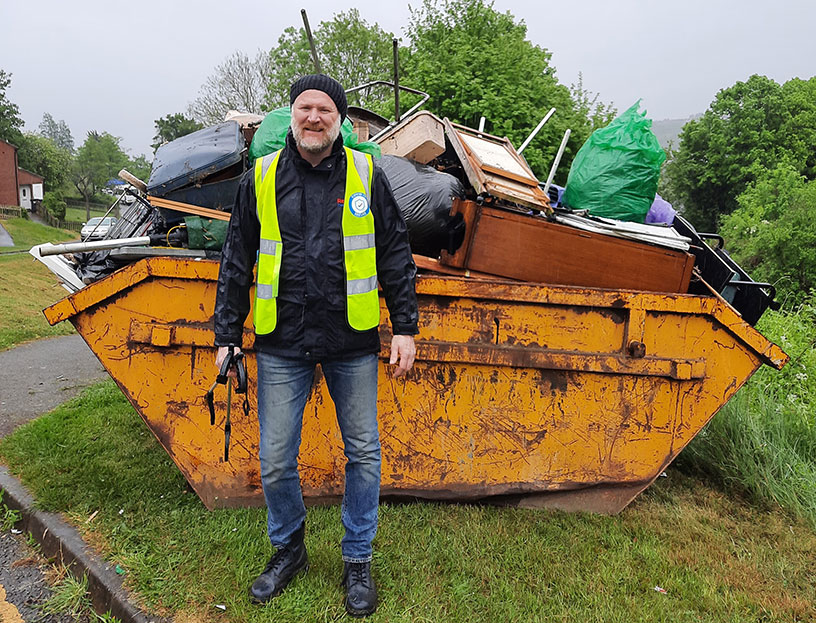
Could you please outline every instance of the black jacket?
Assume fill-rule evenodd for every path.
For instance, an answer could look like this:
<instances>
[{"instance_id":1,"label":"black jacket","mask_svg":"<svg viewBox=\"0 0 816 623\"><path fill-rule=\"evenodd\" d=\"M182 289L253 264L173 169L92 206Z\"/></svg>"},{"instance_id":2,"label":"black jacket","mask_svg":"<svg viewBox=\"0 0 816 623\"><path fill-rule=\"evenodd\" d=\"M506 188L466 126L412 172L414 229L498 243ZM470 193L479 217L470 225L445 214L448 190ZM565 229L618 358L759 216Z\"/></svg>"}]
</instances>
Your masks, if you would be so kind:
<instances>
[{"instance_id":1,"label":"black jacket","mask_svg":"<svg viewBox=\"0 0 816 623\"><path fill-rule=\"evenodd\" d=\"M352 357L380 351L378 329L357 332L348 325L346 315L346 290L341 222L345 187L346 164L341 137L337 140L330 155L314 168L299 155L290 131L277 167L276 178L277 210L283 245L283 254L277 303L278 317L276 328L271 334L256 336L255 348L281 356L314 360ZM260 224L257 215L253 167L242 176L222 253L215 308L215 346L241 345L242 328L250 307L249 291L259 246ZM413 335L417 333L418 312L415 291L416 268L411 255L406 226L397 206L387 179L381 169L374 164L371 204L375 225L378 279L384 293L394 334Z\"/></svg>"}]
</instances>

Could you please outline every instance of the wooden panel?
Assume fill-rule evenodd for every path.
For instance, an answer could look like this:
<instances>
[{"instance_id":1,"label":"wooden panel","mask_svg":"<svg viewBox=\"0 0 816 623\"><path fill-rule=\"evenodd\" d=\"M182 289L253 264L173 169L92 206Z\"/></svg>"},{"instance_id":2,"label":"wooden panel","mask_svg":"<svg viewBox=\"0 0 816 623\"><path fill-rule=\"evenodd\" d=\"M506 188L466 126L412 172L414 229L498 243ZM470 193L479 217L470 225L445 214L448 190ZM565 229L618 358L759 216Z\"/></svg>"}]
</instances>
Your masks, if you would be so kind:
<instances>
[{"instance_id":1,"label":"wooden panel","mask_svg":"<svg viewBox=\"0 0 816 623\"><path fill-rule=\"evenodd\" d=\"M208 218L226 221L230 221L230 213L225 211L217 210L195 205L166 199L148 195L147 200L155 207L160 207L174 210L185 213L197 215Z\"/></svg>"},{"instance_id":2,"label":"wooden panel","mask_svg":"<svg viewBox=\"0 0 816 623\"><path fill-rule=\"evenodd\" d=\"M414 262L418 269L425 270L448 275L478 279L485 279L495 281L496 277L492 275L475 271L471 271L442 263L437 259L415 254L413 254Z\"/></svg>"},{"instance_id":3,"label":"wooden panel","mask_svg":"<svg viewBox=\"0 0 816 623\"><path fill-rule=\"evenodd\" d=\"M477 216L472 215L473 206L456 204L454 210L461 209L469 218L470 231L462 247L452 256L442 256L443 263L471 270L520 280L553 284L630 289L661 292L687 292L693 265L693 256L683 252L584 231L548 221L540 217L476 205Z\"/></svg>"},{"instance_id":4,"label":"wooden panel","mask_svg":"<svg viewBox=\"0 0 816 623\"><path fill-rule=\"evenodd\" d=\"M538 181L524 159L519 155L506 137L501 138L453 123L446 117L443 121L445 133L462 166L471 185L478 194L487 194L511 203L526 206L538 210L550 210L549 198L538 185Z\"/></svg>"},{"instance_id":5,"label":"wooden panel","mask_svg":"<svg viewBox=\"0 0 816 623\"><path fill-rule=\"evenodd\" d=\"M362 120L358 119L353 121L353 131L357 134L358 142L364 142L369 140L369 124Z\"/></svg>"},{"instance_id":6,"label":"wooden panel","mask_svg":"<svg viewBox=\"0 0 816 623\"><path fill-rule=\"evenodd\" d=\"M445 152L445 139L442 121L432 114L426 111L420 111L411 117L404 123L394 128L378 140L383 155L393 155L407 158L422 164L426 164Z\"/></svg>"}]
</instances>

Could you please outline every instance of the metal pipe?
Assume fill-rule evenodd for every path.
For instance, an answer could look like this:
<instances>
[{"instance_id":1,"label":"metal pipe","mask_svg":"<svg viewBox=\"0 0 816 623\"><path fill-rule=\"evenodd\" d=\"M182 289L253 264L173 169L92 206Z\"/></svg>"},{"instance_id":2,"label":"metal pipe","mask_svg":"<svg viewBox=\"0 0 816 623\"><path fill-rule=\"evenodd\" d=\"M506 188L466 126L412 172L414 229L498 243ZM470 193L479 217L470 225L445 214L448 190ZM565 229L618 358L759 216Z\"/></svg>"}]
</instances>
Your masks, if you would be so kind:
<instances>
[{"instance_id":1,"label":"metal pipe","mask_svg":"<svg viewBox=\"0 0 816 623\"><path fill-rule=\"evenodd\" d=\"M393 45L394 69L394 85L395 107L395 123L399 123L400 119L399 83L399 67L398 46L398 42L397 38L393 38Z\"/></svg>"},{"instance_id":2,"label":"metal pipe","mask_svg":"<svg viewBox=\"0 0 816 623\"><path fill-rule=\"evenodd\" d=\"M480 133L485 131L484 130L486 119L483 115L480 118L478 130Z\"/></svg>"},{"instance_id":3,"label":"metal pipe","mask_svg":"<svg viewBox=\"0 0 816 623\"><path fill-rule=\"evenodd\" d=\"M89 232L88 237L89 238L94 234L99 227L110 214L114 208L118 205L124 195L128 191L124 190L114 202L108 209L100 220L91 232ZM115 227L114 225L110 228Z\"/></svg>"},{"instance_id":4,"label":"metal pipe","mask_svg":"<svg viewBox=\"0 0 816 623\"><path fill-rule=\"evenodd\" d=\"M554 178L555 173L562 157L571 132L571 130L567 128L552 166L547 180L543 190L545 194L547 194Z\"/></svg>"},{"instance_id":5,"label":"metal pipe","mask_svg":"<svg viewBox=\"0 0 816 623\"><path fill-rule=\"evenodd\" d=\"M399 90L423 96L421 100L402 115L403 118L408 118L426 102L430 96L425 92L400 85ZM390 87L394 86L392 82L377 80L353 87L345 90L347 95L365 89L380 85ZM369 138L369 141L376 142L377 138L386 133L396 124L391 122L388 126L372 137Z\"/></svg>"},{"instance_id":6,"label":"metal pipe","mask_svg":"<svg viewBox=\"0 0 816 623\"><path fill-rule=\"evenodd\" d=\"M301 9L301 13L307 36L311 51L313 62L316 69L316 73L322 73L321 67L318 58L317 53L309 23L306 11L305 9Z\"/></svg>"},{"instance_id":7,"label":"metal pipe","mask_svg":"<svg viewBox=\"0 0 816 623\"><path fill-rule=\"evenodd\" d=\"M383 80L376 80L345 89L346 95L362 90L371 88L371 87L380 85L393 88L394 84L395 83ZM423 102L429 98L429 96L426 92L403 86L399 86L400 90L419 95L424 97Z\"/></svg>"},{"instance_id":8,"label":"metal pipe","mask_svg":"<svg viewBox=\"0 0 816 623\"><path fill-rule=\"evenodd\" d=\"M537 134L549 118L555 113L556 110L553 106L549 111L536 127L526 139L518 150L518 153L521 154L531 141Z\"/></svg>"},{"instance_id":9,"label":"metal pipe","mask_svg":"<svg viewBox=\"0 0 816 623\"><path fill-rule=\"evenodd\" d=\"M48 243L38 246L40 256L46 256L70 253L78 253L120 248L132 246L149 246L151 241L149 236L139 237L82 242L55 244Z\"/></svg>"}]
</instances>

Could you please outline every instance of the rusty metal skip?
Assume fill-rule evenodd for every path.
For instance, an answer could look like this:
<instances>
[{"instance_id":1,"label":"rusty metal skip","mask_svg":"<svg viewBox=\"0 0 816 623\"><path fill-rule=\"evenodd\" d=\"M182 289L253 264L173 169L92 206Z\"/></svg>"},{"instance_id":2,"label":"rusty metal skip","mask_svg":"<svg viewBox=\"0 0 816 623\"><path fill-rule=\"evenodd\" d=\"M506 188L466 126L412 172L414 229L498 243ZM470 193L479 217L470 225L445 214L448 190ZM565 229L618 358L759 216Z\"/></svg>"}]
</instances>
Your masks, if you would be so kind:
<instances>
[{"instance_id":1,"label":"rusty metal skip","mask_svg":"<svg viewBox=\"0 0 816 623\"><path fill-rule=\"evenodd\" d=\"M399 385L385 372L389 353L382 352L378 404L383 455L382 494L460 500L499 495L504 503L617 513L655 479L762 363L780 369L789 358L722 301L710 296L562 286L424 274L416 279L421 321L416 364L409 378ZM258 423L248 417L232 423L229 462L219 450L217 429L206 425L210 417L205 393L212 382L212 320L219 263L211 260L159 257L142 260L84 288L44 310L49 322L71 320L208 508L263 504L258 463ZM337 500L342 493L345 458L332 404L325 383L318 377L304 414L299 468L305 497L313 503ZM248 404L255 408L253 330L247 323L243 343L248 374ZM390 330L385 322L380 329L382 343L390 344ZM213 397L214 410L231 403Z\"/></svg>"}]
</instances>

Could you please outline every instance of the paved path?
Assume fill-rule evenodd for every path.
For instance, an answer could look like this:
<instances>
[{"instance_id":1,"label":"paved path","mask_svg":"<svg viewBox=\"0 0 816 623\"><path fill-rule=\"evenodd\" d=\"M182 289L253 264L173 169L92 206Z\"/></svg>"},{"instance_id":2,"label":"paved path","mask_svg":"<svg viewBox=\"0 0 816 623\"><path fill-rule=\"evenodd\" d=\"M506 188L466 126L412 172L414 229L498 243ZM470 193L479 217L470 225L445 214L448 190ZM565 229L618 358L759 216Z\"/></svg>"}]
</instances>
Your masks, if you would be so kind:
<instances>
[{"instance_id":1,"label":"paved path","mask_svg":"<svg viewBox=\"0 0 816 623\"><path fill-rule=\"evenodd\" d=\"M15 245L12 238L0 222L0 247L11 247Z\"/></svg>"},{"instance_id":2,"label":"paved path","mask_svg":"<svg viewBox=\"0 0 816 623\"><path fill-rule=\"evenodd\" d=\"M40 340L0 352L0 437L6 436L21 424L50 410L78 394L84 388L109 376L82 338L78 334Z\"/></svg>"}]
</instances>

